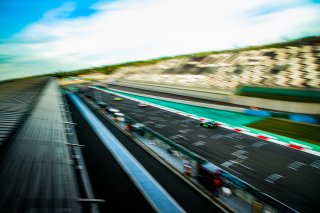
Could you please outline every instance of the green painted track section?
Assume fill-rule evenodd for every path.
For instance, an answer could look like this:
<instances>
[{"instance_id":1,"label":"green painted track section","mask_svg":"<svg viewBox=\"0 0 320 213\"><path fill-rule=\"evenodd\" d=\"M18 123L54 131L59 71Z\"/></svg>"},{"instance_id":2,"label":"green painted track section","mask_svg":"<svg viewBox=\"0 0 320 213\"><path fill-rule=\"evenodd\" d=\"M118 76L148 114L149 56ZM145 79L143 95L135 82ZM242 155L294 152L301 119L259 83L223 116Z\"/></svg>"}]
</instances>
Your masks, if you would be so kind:
<instances>
[{"instance_id":1,"label":"green painted track section","mask_svg":"<svg viewBox=\"0 0 320 213\"><path fill-rule=\"evenodd\" d=\"M218 122L222 122L226 124L231 127L240 127L245 130L252 133L257 134L263 134L268 136L276 140L289 144L294 144L303 146L305 148L320 152L320 146L310 143L279 135L264 131L251 128L246 126L251 123L261 120L266 118L251 115L247 115L242 113L220 110L209 108L196 106L185 104L168 101L160 100L155 98L151 98L127 93L111 89L99 88L110 91L114 93L123 95L128 97L137 99L143 101L159 105L176 110L201 117L208 118L214 120Z\"/></svg>"},{"instance_id":2,"label":"green painted track section","mask_svg":"<svg viewBox=\"0 0 320 213\"><path fill-rule=\"evenodd\" d=\"M113 90L110 90L119 94L125 95L129 97L134 98L151 103L159 105L180 111L190 114L196 115L196 116L208 118L218 122L223 122L231 125L244 126L253 122L255 122L264 119L264 118L256 116L248 115L242 113L229 111L220 110L209 108L196 106L185 104L168 101L160 100L158 99L141 96L131 94L117 91Z\"/></svg>"}]
</instances>

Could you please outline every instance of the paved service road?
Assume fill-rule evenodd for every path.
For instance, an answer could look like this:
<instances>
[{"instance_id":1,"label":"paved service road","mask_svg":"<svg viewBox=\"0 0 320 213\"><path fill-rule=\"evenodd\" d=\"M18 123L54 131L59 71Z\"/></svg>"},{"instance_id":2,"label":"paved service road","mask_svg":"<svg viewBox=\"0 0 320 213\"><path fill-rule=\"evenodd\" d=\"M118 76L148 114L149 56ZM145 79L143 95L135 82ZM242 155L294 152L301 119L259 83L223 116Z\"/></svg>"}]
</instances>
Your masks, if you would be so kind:
<instances>
[{"instance_id":1,"label":"paved service road","mask_svg":"<svg viewBox=\"0 0 320 213\"><path fill-rule=\"evenodd\" d=\"M197 153L213 163L222 167L234 175L251 184L262 191L295 209L302 212L320 212L320 157L285 147L257 138L219 127L214 129L201 128L198 121L154 107L143 108L139 108L137 102L126 99L122 101L113 101L114 96L104 92L96 91L95 96L103 100L110 106L118 109L123 113L141 123L167 137L179 144ZM92 95L94 94L91 89L88 93Z\"/></svg>"}]
</instances>

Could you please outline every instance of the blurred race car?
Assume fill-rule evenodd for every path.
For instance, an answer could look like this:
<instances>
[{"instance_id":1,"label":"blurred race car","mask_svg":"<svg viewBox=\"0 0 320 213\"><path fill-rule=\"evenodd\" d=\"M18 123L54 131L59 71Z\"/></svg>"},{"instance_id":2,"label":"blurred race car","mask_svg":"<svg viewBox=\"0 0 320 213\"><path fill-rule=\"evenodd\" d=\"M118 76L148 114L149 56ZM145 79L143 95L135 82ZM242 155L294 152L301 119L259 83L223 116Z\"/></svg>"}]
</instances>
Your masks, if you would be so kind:
<instances>
[{"instance_id":1,"label":"blurred race car","mask_svg":"<svg viewBox=\"0 0 320 213\"><path fill-rule=\"evenodd\" d=\"M144 103L140 103L139 102L138 107L145 108L151 106L148 104Z\"/></svg>"},{"instance_id":2,"label":"blurred race car","mask_svg":"<svg viewBox=\"0 0 320 213\"><path fill-rule=\"evenodd\" d=\"M119 110L114 108L108 107L107 106L106 111L113 114L114 113L118 113L121 111Z\"/></svg>"},{"instance_id":3,"label":"blurred race car","mask_svg":"<svg viewBox=\"0 0 320 213\"><path fill-rule=\"evenodd\" d=\"M99 105L101 107L107 107L107 104L105 102L101 101L100 101L96 103L98 104L96 105Z\"/></svg>"},{"instance_id":4,"label":"blurred race car","mask_svg":"<svg viewBox=\"0 0 320 213\"><path fill-rule=\"evenodd\" d=\"M117 112L115 113L114 114L114 120L124 122L125 120L124 116L125 116L123 113Z\"/></svg>"},{"instance_id":5,"label":"blurred race car","mask_svg":"<svg viewBox=\"0 0 320 213\"><path fill-rule=\"evenodd\" d=\"M212 121L202 121L201 123L200 121L200 126L208 128L216 128L218 126L216 122Z\"/></svg>"},{"instance_id":6,"label":"blurred race car","mask_svg":"<svg viewBox=\"0 0 320 213\"><path fill-rule=\"evenodd\" d=\"M116 97L112 99L115 101L122 101L124 99L120 97Z\"/></svg>"}]
</instances>

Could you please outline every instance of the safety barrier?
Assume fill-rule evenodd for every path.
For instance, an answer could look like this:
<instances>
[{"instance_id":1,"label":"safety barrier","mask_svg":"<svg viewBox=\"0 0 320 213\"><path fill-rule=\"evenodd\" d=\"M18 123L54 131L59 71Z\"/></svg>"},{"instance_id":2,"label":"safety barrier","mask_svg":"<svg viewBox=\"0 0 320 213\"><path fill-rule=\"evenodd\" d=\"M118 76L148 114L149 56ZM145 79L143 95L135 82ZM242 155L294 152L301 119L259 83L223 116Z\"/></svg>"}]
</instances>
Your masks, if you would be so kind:
<instances>
[{"instance_id":1,"label":"safety barrier","mask_svg":"<svg viewBox=\"0 0 320 213\"><path fill-rule=\"evenodd\" d=\"M171 140L160 134L146 127L141 127L141 128L145 133L149 134L154 137L166 144L170 146L170 148L171 148L179 152L183 155L194 161L199 164L206 162L206 160L202 158L198 155L177 144Z\"/></svg>"},{"instance_id":2,"label":"safety barrier","mask_svg":"<svg viewBox=\"0 0 320 213\"><path fill-rule=\"evenodd\" d=\"M291 114L290 113L289 118L290 120L298 122L310 123L311 124L316 124L320 123L320 119L318 119L314 117L305 115Z\"/></svg>"},{"instance_id":3,"label":"safety barrier","mask_svg":"<svg viewBox=\"0 0 320 213\"><path fill-rule=\"evenodd\" d=\"M299 122L307 123L312 124L318 124L320 123L320 119L319 116L302 115L300 114L293 114L281 112L274 112L265 110L255 109L245 109L244 112L245 114L257 116L262 117L272 117L277 118L288 119L292 121Z\"/></svg>"}]
</instances>

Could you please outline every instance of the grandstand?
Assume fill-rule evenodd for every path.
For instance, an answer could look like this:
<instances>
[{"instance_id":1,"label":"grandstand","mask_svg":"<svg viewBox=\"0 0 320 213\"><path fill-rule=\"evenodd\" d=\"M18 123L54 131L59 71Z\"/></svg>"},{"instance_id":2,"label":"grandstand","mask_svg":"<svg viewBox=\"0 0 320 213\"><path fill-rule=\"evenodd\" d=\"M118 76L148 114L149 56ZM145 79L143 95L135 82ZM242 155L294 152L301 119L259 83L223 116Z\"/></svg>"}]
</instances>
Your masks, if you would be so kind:
<instances>
[{"instance_id":1,"label":"grandstand","mask_svg":"<svg viewBox=\"0 0 320 213\"><path fill-rule=\"evenodd\" d=\"M188 57L164 60L155 64L138 66L125 66L120 68L113 74L109 78L128 81L156 83L156 84L206 88L212 88L233 91L238 87L244 85L248 85L270 87L309 88L320 89L320 41L308 45L290 46L279 48L272 48L256 50L239 51L216 54L211 54L199 57Z\"/></svg>"}]
</instances>

